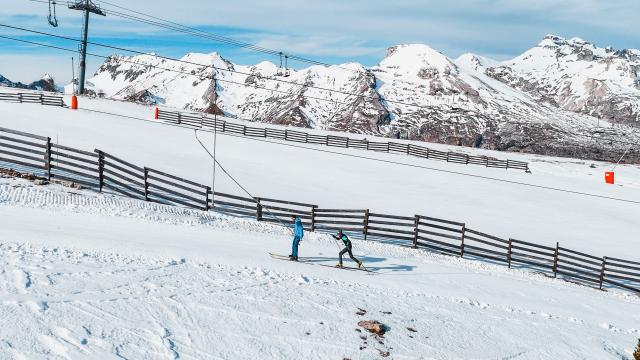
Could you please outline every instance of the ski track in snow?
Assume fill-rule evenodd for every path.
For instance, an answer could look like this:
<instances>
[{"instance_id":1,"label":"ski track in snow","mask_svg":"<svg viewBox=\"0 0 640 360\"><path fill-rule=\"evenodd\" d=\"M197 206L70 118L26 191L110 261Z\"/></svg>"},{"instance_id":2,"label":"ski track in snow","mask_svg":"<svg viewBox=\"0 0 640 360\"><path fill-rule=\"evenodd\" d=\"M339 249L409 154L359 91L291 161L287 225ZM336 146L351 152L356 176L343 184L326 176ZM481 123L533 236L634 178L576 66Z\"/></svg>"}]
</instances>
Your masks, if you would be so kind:
<instances>
[{"instance_id":1,"label":"ski track in snow","mask_svg":"<svg viewBox=\"0 0 640 360\"><path fill-rule=\"evenodd\" d=\"M595 323L575 317L520 306L504 306L467 297L439 295L426 288L395 291L369 283L296 272L276 271L261 267L221 265L181 258L142 256L87 249L39 246L19 239L0 239L0 322L13 325L0 327L0 358L57 359L80 358L165 359L227 359L231 358L306 359L381 359L381 351L390 351L393 359L470 357L511 359L564 358L599 356L617 359L631 358L632 339L640 334L637 328L622 328L608 322ZM56 185L37 187L24 180L0 179L0 207L21 207L135 218L140 221L287 236L287 230L269 224L80 190L72 190ZM397 260L414 258L424 262L457 266L464 271L482 272L488 276L514 278L559 288L581 287L520 270L507 271L504 267L427 253L423 251L370 242L355 241L356 246L371 255L384 254ZM390 327L390 331L381 339L356 331L358 320L376 318ZM630 303L640 302L630 294L615 292L604 294L593 291L593 295ZM305 241L332 246L326 235L308 234ZM364 317L354 314L358 308L368 309ZM316 267L300 266L302 271ZM397 281L412 281L408 276Z\"/></svg>"}]
</instances>

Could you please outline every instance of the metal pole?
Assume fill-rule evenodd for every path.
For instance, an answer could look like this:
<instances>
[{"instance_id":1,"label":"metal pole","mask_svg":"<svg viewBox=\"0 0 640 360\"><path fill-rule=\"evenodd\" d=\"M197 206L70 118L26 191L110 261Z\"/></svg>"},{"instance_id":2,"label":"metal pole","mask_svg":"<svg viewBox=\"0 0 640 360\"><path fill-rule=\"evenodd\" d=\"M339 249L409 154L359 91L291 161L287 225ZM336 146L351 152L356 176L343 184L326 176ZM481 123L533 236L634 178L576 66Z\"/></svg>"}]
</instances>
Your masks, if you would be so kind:
<instances>
[{"instance_id":1,"label":"metal pole","mask_svg":"<svg viewBox=\"0 0 640 360\"><path fill-rule=\"evenodd\" d=\"M217 137L217 97L216 93L217 87L217 79L214 73L213 82L213 92L212 96L214 97L214 138L213 161L214 159L213 168L212 194L212 205L215 205L214 201L215 199L215 187L216 173L217 163L216 159Z\"/></svg>"},{"instance_id":2,"label":"metal pole","mask_svg":"<svg viewBox=\"0 0 640 360\"><path fill-rule=\"evenodd\" d=\"M75 77L75 72L74 65L75 67L74 59L73 57L71 58L72 62L72 95L76 95Z\"/></svg>"},{"instance_id":3,"label":"metal pole","mask_svg":"<svg viewBox=\"0 0 640 360\"><path fill-rule=\"evenodd\" d=\"M89 14L89 0L86 0L86 7L84 11L84 22L82 36L81 53L79 81L79 95L83 95L85 90L84 85L85 85L86 65L86 60L87 40L88 36Z\"/></svg>"}]
</instances>

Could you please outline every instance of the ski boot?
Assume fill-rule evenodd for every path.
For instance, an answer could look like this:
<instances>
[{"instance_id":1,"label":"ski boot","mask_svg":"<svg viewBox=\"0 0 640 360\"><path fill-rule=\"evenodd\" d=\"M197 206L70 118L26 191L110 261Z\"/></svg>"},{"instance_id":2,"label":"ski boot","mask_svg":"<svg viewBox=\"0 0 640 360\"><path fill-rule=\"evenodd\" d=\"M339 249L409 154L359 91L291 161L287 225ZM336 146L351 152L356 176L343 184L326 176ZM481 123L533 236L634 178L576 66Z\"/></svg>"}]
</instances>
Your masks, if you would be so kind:
<instances>
[{"instance_id":1,"label":"ski boot","mask_svg":"<svg viewBox=\"0 0 640 360\"><path fill-rule=\"evenodd\" d=\"M335 266L338 268L343 268L343 264L341 263L340 263Z\"/></svg>"}]
</instances>

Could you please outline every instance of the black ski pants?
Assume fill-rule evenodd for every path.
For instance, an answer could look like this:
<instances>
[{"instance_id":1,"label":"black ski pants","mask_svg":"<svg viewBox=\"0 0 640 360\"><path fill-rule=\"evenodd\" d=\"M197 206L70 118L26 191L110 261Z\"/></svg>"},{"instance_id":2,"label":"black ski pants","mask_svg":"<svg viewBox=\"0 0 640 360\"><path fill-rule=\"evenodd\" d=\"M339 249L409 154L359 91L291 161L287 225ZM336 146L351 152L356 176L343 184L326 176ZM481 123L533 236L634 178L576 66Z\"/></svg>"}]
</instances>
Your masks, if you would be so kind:
<instances>
[{"instance_id":1,"label":"black ski pants","mask_svg":"<svg viewBox=\"0 0 640 360\"><path fill-rule=\"evenodd\" d=\"M360 263L360 261L353 256L352 251L352 246L346 246L339 254L339 260L341 265L342 263L342 258L345 253L348 253L350 258L357 263Z\"/></svg>"}]
</instances>

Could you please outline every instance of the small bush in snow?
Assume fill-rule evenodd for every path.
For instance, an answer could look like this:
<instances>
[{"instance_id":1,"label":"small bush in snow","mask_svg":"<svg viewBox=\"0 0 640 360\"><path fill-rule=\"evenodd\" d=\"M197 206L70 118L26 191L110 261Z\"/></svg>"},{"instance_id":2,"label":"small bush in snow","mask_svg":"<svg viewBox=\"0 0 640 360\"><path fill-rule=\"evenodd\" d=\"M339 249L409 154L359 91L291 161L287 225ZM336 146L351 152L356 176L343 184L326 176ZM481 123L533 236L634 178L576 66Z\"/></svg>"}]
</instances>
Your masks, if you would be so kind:
<instances>
[{"instance_id":1,"label":"small bush in snow","mask_svg":"<svg viewBox=\"0 0 640 360\"><path fill-rule=\"evenodd\" d=\"M640 339L638 340L638 344L636 348L636 349L633 354L635 360L640 360Z\"/></svg>"}]
</instances>

